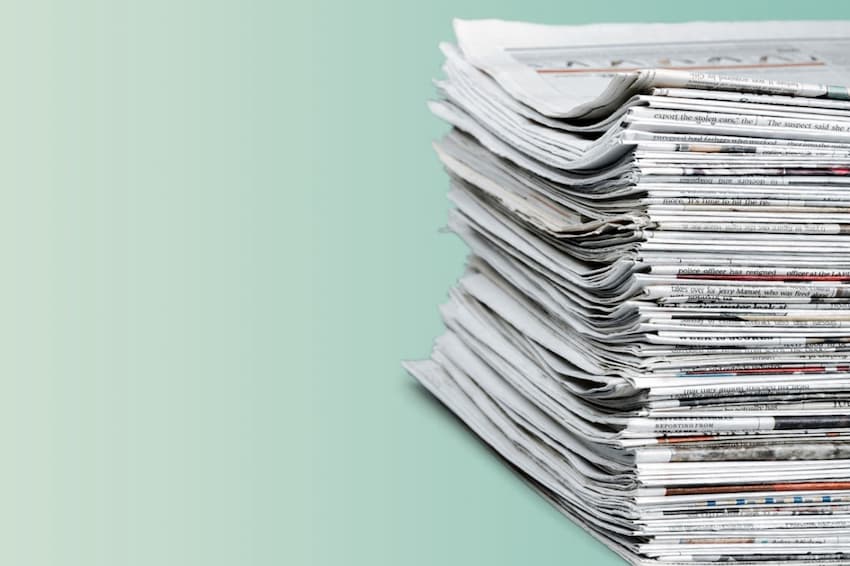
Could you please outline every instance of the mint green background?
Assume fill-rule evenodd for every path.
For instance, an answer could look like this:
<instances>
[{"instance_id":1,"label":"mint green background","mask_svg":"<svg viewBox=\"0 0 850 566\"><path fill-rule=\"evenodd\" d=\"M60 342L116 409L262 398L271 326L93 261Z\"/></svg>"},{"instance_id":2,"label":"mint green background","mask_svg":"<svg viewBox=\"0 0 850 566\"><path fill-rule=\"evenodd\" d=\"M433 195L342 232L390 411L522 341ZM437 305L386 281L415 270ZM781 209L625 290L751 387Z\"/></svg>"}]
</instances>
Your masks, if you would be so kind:
<instances>
[{"instance_id":1,"label":"mint green background","mask_svg":"<svg viewBox=\"0 0 850 566\"><path fill-rule=\"evenodd\" d=\"M446 216L445 179L428 145L445 128L424 109L440 64L437 41L451 39L451 17L498 17L554 23L655 20L850 17L850 4L807 2L550 2L320 2L288 6L279 1L33 2L0 6L0 255L3 271L0 280L0 563L14 565L248 565L619 564L619 560L540 500L402 372L399 360L424 356L441 328L436 307L461 269L465 250L453 237L437 233Z\"/></svg>"}]
</instances>

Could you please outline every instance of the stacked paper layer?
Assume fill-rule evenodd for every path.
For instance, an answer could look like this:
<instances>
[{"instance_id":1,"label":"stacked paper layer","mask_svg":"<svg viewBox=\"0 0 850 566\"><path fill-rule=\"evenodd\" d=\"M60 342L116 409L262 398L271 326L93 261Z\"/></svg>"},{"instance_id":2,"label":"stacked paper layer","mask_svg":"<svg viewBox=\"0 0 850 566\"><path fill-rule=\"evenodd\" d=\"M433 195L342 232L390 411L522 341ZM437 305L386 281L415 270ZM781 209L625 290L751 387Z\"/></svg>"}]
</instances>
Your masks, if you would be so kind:
<instances>
[{"instance_id":1,"label":"stacked paper layer","mask_svg":"<svg viewBox=\"0 0 850 566\"><path fill-rule=\"evenodd\" d=\"M528 479L532 486L626 560L634 564L712 562L850 564L850 153L850 95L844 85L850 85L850 22L834 22L551 27L492 21L456 22L459 47L445 45L445 78L437 82L441 98L430 107L454 129L434 146L451 179L449 227L471 248L467 270L441 310L448 330L436 343L430 360L405 364L411 373Z\"/></svg>"}]
</instances>

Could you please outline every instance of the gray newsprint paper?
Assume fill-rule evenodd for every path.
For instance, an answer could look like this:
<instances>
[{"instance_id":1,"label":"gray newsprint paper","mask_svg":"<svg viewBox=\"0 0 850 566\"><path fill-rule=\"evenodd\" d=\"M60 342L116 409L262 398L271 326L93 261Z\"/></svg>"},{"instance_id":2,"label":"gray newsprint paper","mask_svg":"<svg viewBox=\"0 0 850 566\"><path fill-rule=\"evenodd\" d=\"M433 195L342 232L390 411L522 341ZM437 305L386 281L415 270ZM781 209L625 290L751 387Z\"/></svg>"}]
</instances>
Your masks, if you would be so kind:
<instances>
[{"instance_id":1,"label":"gray newsprint paper","mask_svg":"<svg viewBox=\"0 0 850 566\"><path fill-rule=\"evenodd\" d=\"M447 331L436 340L429 360L404 363L409 372L515 469L531 487L629 563L670 565L721 562L744 564L850 564L850 90L850 22L834 21L551 26L487 20L454 22L458 43L441 45L445 61L430 108L451 130L433 145L447 175L451 208L446 225L470 248L466 268L440 311Z\"/></svg>"}]
</instances>

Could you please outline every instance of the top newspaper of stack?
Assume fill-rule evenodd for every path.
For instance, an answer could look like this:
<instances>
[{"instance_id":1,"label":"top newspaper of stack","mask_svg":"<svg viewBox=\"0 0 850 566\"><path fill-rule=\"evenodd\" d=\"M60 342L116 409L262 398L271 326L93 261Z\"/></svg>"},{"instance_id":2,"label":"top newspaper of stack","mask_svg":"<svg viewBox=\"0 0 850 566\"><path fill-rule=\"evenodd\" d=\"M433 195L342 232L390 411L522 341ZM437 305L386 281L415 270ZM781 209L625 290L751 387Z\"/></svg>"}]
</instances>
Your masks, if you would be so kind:
<instances>
[{"instance_id":1,"label":"top newspaper of stack","mask_svg":"<svg viewBox=\"0 0 850 566\"><path fill-rule=\"evenodd\" d=\"M655 88L689 88L792 96L818 99L850 100L847 84L850 68L850 21L832 21L732 23L728 22L668 24L610 24L579 26L553 26L493 20L455 20L455 30L459 44L467 60L493 77L511 95L545 116L588 122L603 120L636 94Z\"/></svg>"}]
</instances>

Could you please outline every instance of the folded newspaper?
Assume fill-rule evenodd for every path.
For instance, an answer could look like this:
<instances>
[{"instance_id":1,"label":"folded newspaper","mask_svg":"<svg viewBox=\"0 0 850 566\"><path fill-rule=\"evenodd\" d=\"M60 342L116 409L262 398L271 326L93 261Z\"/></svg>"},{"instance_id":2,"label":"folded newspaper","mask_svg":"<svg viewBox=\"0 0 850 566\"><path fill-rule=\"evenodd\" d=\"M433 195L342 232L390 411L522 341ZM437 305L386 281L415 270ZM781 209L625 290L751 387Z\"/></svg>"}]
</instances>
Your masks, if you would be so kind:
<instances>
[{"instance_id":1,"label":"folded newspaper","mask_svg":"<svg viewBox=\"0 0 850 566\"><path fill-rule=\"evenodd\" d=\"M630 563L850 564L850 90L850 22L690 23L559 27L487 20L455 22L457 45L443 45L445 77L435 83L440 97L429 107L454 128L434 146L450 177L450 228L471 248L466 270L441 310L446 326L428 361L406 362L406 368L555 506Z\"/></svg>"}]
</instances>

